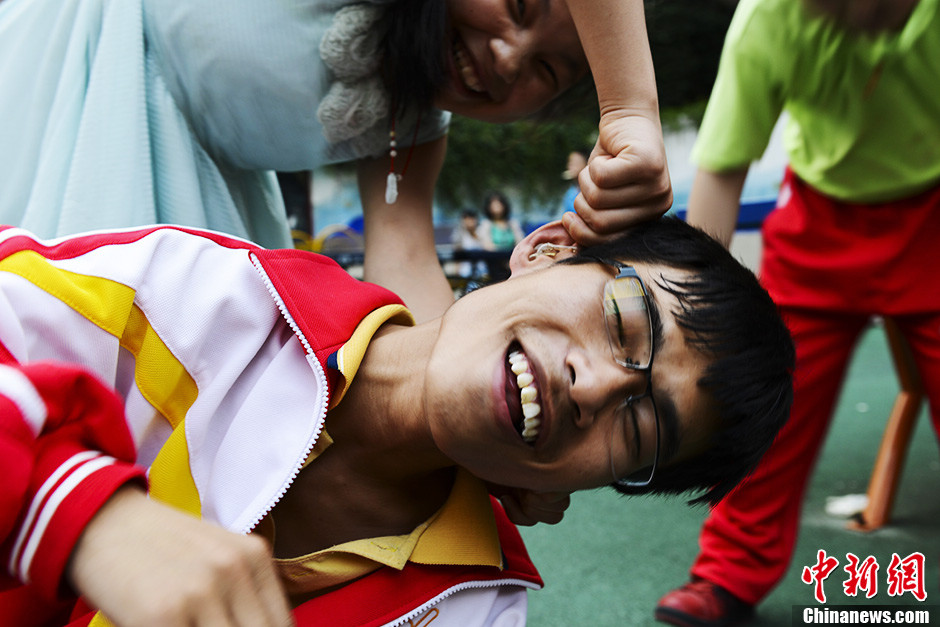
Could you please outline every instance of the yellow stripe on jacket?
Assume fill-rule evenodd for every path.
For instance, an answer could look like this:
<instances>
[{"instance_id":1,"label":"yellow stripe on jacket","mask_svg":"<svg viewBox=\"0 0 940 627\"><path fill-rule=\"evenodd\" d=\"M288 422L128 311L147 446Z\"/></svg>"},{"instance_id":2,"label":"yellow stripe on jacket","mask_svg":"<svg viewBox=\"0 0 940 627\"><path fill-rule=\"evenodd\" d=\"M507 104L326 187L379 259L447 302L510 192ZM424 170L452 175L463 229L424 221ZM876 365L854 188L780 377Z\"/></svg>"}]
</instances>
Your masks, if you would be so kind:
<instances>
[{"instance_id":1,"label":"yellow stripe on jacket","mask_svg":"<svg viewBox=\"0 0 940 627\"><path fill-rule=\"evenodd\" d=\"M183 433L183 419L198 395L196 383L155 332L144 314L134 303L136 292L126 285L104 278L80 274L56 267L35 251L23 250L0 260L0 270L18 275L67 305L104 331L119 339L120 345L135 356L135 382L141 393L175 430L161 450L150 469L151 496L198 516L200 512L198 492L188 470L188 454Z\"/></svg>"},{"instance_id":2,"label":"yellow stripe on jacket","mask_svg":"<svg viewBox=\"0 0 940 627\"><path fill-rule=\"evenodd\" d=\"M198 492L189 471L189 459L186 445L184 417L198 395L196 383L155 332L143 312L134 303L136 293L132 288L108 279L80 274L55 267L35 251L23 250L0 260L0 269L20 276L64 303L104 331L119 339L119 344L135 356L135 382L141 393L175 430L155 459L149 471L151 496L199 517L201 510ZM88 627L114 627L99 611L90 622Z\"/></svg>"}]
</instances>

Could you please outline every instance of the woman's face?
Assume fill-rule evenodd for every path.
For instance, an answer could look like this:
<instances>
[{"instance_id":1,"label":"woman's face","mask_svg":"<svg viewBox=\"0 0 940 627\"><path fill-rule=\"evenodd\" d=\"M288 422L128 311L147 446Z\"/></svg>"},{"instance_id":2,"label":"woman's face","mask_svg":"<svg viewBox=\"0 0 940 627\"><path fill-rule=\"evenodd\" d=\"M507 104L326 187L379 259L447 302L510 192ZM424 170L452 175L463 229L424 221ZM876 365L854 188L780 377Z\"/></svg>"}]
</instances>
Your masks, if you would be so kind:
<instances>
[{"instance_id":1,"label":"woman's face","mask_svg":"<svg viewBox=\"0 0 940 627\"><path fill-rule=\"evenodd\" d=\"M505 217L505 207L502 202L499 198L492 198L489 203L489 210L488 212L491 219L501 219Z\"/></svg>"},{"instance_id":2,"label":"woman's face","mask_svg":"<svg viewBox=\"0 0 940 627\"><path fill-rule=\"evenodd\" d=\"M509 122L534 113L586 74L588 67L575 27L564 0L447 0L449 27L444 43L449 53L445 57L445 85L438 91L434 102L437 107L465 116L492 122Z\"/></svg>"}]
</instances>

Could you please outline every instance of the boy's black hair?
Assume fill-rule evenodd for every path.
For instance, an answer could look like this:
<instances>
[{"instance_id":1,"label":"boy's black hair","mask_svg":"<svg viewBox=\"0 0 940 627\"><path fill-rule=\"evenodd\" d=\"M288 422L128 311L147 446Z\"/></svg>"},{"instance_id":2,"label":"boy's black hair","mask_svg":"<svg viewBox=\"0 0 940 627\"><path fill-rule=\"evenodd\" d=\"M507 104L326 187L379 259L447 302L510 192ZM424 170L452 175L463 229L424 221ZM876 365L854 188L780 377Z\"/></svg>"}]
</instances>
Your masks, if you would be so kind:
<instances>
[{"instance_id":1,"label":"boy's black hair","mask_svg":"<svg viewBox=\"0 0 940 627\"><path fill-rule=\"evenodd\" d=\"M661 265L689 272L688 280L658 280L658 286L678 298L680 310L674 312L688 342L711 359L698 383L716 403L721 424L707 451L690 460L658 468L651 487L634 489L612 484L620 493L682 493L698 489L707 491L689 502L716 504L752 471L788 417L793 396L792 377L795 355L792 339L773 301L750 270L737 261L718 241L675 217L667 217L636 226L614 241L581 249L569 262L584 263L596 258Z\"/></svg>"}]
</instances>

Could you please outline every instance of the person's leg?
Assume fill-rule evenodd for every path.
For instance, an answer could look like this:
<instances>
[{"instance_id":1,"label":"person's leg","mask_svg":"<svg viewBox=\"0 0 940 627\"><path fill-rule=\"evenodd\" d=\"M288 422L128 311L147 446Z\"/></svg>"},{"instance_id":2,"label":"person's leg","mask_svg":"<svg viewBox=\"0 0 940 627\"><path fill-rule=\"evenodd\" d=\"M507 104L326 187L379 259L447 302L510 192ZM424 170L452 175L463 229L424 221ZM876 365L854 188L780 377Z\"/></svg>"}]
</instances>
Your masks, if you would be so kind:
<instances>
[{"instance_id":1,"label":"person's leg","mask_svg":"<svg viewBox=\"0 0 940 627\"><path fill-rule=\"evenodd\" d=\"M896 316L894 318L899 328L907 340L913 354L916 366L925 390L929 405L931 420L936 434L940 439L940 312L927 314Z\"/></svg>"},{"instance_id":2,"label":"person's leg","mask_svg":"<svg viewBox=\"0 0 940 627\"><path fill-rule=\"evenodd\" d=\"M795 341L797 356L794 386L794 403L790 418L753 474L712 511L700 534L701 551L692 568L693 590L679 589L663 597L655 614L659 620L679 625L733 624L735 616L747 609L741 605L755 605L773 588L787 568L795 545L804 490L827 430L849 358L858 336L869 320L864 316L845 316L784 308L783 313ZM715 584L732 594L733 598L700 598L702 589L693 587L698 579ZM732 621L728 623L721 614L726 601L735 605L735 598L740 602L731 609ZM717 603L717 607L695 608L698 600L705 604Z\"/></svg>"},{"instance_id":3,"label":"person's leg","mask_svg":"<svg viewBox=\"0 0 940 627\"><path fill-rule=\"evenodd\" d=\"M850 355L860 332L868 322L865 317L813 316L792 312L785 312L797 349L797 365L794 375L794 402L790 418L753 474L712 511L700 535L701 553L692 568L692 573L722 586L746 602L756 605L780 579L788 565L794 548L805 487L828 428Z\"/></svg>"}]
</instances>

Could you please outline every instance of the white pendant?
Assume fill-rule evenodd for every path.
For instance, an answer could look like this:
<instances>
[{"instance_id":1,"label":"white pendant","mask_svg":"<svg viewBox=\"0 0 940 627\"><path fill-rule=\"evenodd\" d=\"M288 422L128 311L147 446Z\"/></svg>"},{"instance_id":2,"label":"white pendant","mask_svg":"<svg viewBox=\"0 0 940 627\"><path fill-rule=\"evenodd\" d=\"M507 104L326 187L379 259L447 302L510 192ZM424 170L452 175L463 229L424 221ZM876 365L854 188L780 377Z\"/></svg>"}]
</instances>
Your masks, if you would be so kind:
<instances>
[{"instance_id":1,"label":"white pendant","mask_svg":"<svg viewBox=\"0 0 940 627\"><path fill-rule=\"evenodd\" d=\"M397 176L394 172L390 172L387 177L387 180L385 194L385 202L390 205L396 202L398 195L398 185Z\"/></svg>"}]
</instances>

